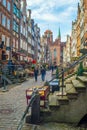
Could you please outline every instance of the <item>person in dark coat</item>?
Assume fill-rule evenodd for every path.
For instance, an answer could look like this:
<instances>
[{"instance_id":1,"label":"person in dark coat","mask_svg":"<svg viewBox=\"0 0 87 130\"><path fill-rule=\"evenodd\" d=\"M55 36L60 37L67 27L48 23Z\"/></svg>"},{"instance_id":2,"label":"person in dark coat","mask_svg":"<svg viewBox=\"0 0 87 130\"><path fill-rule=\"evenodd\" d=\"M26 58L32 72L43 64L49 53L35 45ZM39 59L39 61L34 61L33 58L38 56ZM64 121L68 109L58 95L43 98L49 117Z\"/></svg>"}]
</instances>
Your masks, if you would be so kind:
<instances>
[{"instance_id":1,"label":"person in dark coat","mask_svg":"<svg viewBox=\"0 0 87 130\"><path fill-rule=\"evenodd\" d=\"M54 70L54 66L53 65L51 66L52 72L52 74Z\"/></svg>"},{"instance_id":2,"label":"person in dark coat","mask_svg":"<svg viewBox=\"0 0 87 130\"><path fill-rule=\"evenodd\" d=\"M41 78L43 82L45 80L46 70L44 67L41 67Z\"/></svg>"},{"instance_id":3,"label":"person in dark coat","mask_svg":"<svg viewBox=\"0 0 87 130\"><path fill-rule=\"evenodd\" d=\"M34 74L35 80L37 83L38 73L38 68L36 66L34 69Z\"/></svg>"},{"instance_id":4,"label":"person in dark coat","mask_svg":"<svg viewBox=\"0 0 87 130\"><path fill-rule=\"evenodd\" d=\"M13 60L12 62L12 74L14 74L15 68L15 64Z\"/></svg>"},{"instance_id":5,"label":"person in dark coat","mask_svg":"<svg viewBox=\"0 0 87 130\"><path fill-rule=\"evenodd\" d=\"M9 60L8 62L8 66L9 74L13 73L12 72L12 60Z\"/></svg>"},{"instance_id":6,"label":"person in dark coat","mask_svg":"<svg viewBox=\"0 0 87 130\"><path fill-rule=\"evenodd\" d=\"M8 63L9 74L13 74L14 73L15 65L12 61L13 60L9 60Z\"/></svg>"}]
</instances>

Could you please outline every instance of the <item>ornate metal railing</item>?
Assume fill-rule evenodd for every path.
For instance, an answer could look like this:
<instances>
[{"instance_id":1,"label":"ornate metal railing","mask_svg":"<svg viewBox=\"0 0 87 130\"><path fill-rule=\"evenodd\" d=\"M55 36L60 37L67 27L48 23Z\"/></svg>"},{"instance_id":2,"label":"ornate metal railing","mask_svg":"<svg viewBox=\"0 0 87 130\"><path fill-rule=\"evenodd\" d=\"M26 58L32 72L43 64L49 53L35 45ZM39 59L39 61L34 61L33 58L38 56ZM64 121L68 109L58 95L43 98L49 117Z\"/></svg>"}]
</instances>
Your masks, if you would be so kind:
<instances>
[{"instance_id":1,"label":"ornate metal railing","mask_svg":"<svg viewBox=\"0 0 87 130\"><path fill-rule=\"evenodd\" d=\"M85 60L83 59L87 57L87 54L86 54L82 56L78 59L78 60L69 65L69 67L63 68L62 66L62 69L59 73L58 75L60 76L69 70L73 68L77 65L82 61ZM56 78L56 75L49 81L50 82Z\"/></svg>"},{"instance_id":2,"label":"ornate metal railing","mask_svg":"<svg viewBox=\"0 0 87 130\"><path fill-rule=\"evenodd\" d=\"M62 70L59 72L58 77L62 76L61 77L62 81L61 87L62 85L62 97L63 95L64 82L64 74L68 71L73 68L81 62L87 57L87 54L86 54L84 55L83 55L76 61L69 65L69 67L65 68L62 67ZM55 75L49 82L53 81L56 77L56 73ZM59 81L58 80L58 82L59 82Z\"/></svg>"}]
</instances>

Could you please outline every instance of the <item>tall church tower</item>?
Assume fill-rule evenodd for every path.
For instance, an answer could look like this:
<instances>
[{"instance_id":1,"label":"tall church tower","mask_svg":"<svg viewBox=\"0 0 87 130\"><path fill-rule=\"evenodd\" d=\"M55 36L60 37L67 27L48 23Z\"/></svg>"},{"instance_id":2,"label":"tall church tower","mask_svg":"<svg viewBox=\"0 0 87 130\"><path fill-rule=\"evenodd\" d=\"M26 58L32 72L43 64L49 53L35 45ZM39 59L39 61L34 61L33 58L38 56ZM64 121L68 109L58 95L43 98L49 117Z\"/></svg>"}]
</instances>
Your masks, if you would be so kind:
<instances>
[{"instance_id":1,"label":"tall church tower","mask_svg":"<svg viewBox=\"0 0 87 130\"><path fill-rule=\"evenodd\" d=\"M61 35L60 28L59 26L58 35L58 40L59 38L61 42Z\"/></svg>"}]
</instances>

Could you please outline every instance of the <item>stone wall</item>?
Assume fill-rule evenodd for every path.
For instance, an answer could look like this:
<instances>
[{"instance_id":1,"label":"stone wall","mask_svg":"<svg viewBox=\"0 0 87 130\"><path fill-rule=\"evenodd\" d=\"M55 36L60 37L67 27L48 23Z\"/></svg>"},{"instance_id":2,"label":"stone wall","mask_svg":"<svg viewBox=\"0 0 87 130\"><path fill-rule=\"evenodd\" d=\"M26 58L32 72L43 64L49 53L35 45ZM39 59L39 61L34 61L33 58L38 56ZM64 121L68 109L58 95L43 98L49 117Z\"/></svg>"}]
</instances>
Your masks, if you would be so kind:
<instances>
[{"instance_id":1,"label":"stone wall","mask_svg":"<svg viewBox=\"0 0 87 130\"><path fill-rule=\"evenodd\" d=\"M69 104L63 105L61 105L58 107L51 108L50 114L47 114L47 112L44 112L43 115L43 121L46 122L54 122L52 121L58 122L69 123L73 123L78 124L81 119L87 114L87 101L86 103L87 97L87 89L85 93L81 93L79 94L77 99L71 100L69 100Z\"/></svg>"}]
</instances>

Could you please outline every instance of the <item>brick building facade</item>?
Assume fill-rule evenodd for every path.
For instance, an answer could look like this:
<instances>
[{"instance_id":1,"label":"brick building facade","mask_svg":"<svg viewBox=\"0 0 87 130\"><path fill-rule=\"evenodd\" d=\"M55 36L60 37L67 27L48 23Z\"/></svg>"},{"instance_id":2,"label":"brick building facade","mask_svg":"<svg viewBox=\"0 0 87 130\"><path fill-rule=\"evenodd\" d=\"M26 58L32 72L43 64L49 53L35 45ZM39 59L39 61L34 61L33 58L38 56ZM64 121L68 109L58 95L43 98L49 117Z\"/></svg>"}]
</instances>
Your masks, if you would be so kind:
<instances>
[{"instance_id":1,"label":"brick building facade","mask_svg":"<svg viewBox=\"0 0 87 130\"><path fill-rule=\"evenodd\" d=\"M10 0L0 0L0 60L5 60L10 58L10 53L11 39L11 7L12 1ZM3 43L3 47L2 45ZM6 56L7 54L7 58Z\"/></svg>"}]
</instances>

